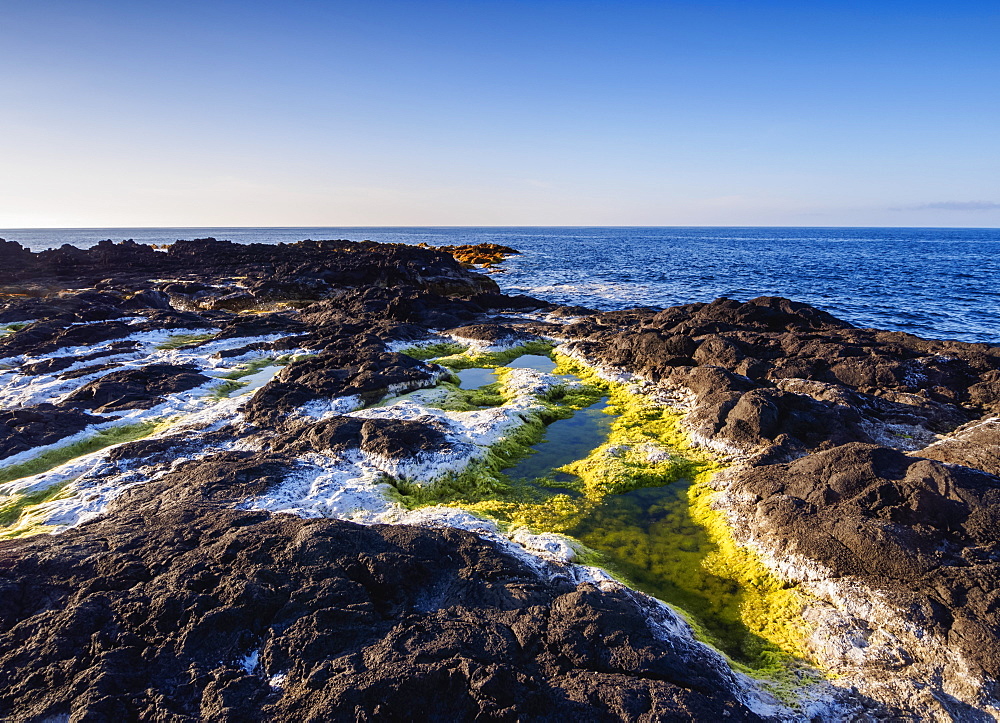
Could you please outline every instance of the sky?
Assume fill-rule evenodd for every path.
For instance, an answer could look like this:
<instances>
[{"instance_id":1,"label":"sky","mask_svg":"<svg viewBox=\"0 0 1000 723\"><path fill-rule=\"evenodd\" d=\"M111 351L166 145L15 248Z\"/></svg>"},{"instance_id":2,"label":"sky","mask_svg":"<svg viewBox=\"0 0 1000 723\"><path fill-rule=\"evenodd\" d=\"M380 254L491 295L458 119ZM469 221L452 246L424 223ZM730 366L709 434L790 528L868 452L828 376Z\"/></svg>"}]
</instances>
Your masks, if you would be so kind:
<instances>
[{"instance_id":1,"label":"sky","mask_svg":"<svg viewBox=\"0 0 1000 723\"><path fill-rule=\"evenodd\" d=\"M941 226L1000 227L1000 2L986 2L858 2L497 0L427 1L105 1L0 0L0 228L180 226L398 226L632 225Z\"/></svg>"}]
</instances>

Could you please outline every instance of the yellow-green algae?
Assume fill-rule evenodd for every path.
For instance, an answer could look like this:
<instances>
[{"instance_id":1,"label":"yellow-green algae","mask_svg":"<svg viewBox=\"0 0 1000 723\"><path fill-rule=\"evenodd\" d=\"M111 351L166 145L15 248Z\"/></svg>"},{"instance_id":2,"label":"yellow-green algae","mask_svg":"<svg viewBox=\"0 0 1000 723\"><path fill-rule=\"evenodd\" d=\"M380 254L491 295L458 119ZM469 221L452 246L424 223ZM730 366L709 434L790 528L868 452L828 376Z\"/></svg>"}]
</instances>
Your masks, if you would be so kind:
<instances>
[{"instance_id":1,"label":"yellow-green algae","mask_svg":"<svg viewBox=\"0 0 1000 723\"><path fill-rule=\"evenodd\" d=\"M99 450L112 445L133 441L154 434L169 425L168 420L156 419L129 425L120 425L101 430L86 438L70 444L50 449L21 463L0 467L0 484L46 472L73 459Z\"/></svg>"},{"instance_id":2,"label":"yellow-green algae","mask_svg":"<svg viewBox=\"0 0 1000 723\"><path fill-rule=\"evenodd\" d=\"M625 384L606 381L578 361L556 354L557 374L573 374L583 382L581 389L558 388L542 401L543 409L461 474L447 476L429 486L397 481L402 503L412 507L437 504L456 506L492 518L510 528L525 527L533 531L561 533L579 541L590 553L587 557L634 587L673 604L688 618L699 637L725 652L739 669L776 681L776 692L802 678L803 643L808 631L800 615L807 600L797 588L787 586L769 571L754 552L736 544L724 515L711 507L714 492L709 482L720 467L711 454L693 447L680 425L681 414L630 390ZM530 481L511 480L504 473L544 437L546 425L594 403L603 396L609 398L608 413L614 416L608 437L585 458L556 469L557 475ZM436 361L454 368L501 365L524 353L551 353L549 346L475 357L465 353ZM508 369L499 371L501 395Z\"/></svg>"},{"instance_id":3,"label":"yellow-green algae","mask_svg":"<svg viewBox=\"0 0 1000 723\"><path fill-rule=\"evenodd\" d=\"M32 322L17 322L4 325L0 325L0 336L6 336L29 326Z\"/></svg>"},{"instance_id":4,"label":"yellow-green algae","mask_svg":"<svg viewBox=\"0 0 1000 723\"><path fill-rule=\"evenodd\" d=\"M66 481L41 490L22 495L17 495L6 498L0 498L0 539L9 539L45 533L52 529L52 526L42 524L45 516L42 506L63 496L70 482Z\"/></svg>"},{"instance_id":5,"label":"yellow-green algae","mask_svg":"<svg viewBox=\"0 0 1000 723\"><path fill-rule=\"evenodd\" d=\"M295 362L315 355L314 351L298 354L285 354L274 359L273 364L276 366L287 366Z\"/></svg>"},{"instance_id":6,"label":"yellow-green algae","mask_svg":"<svg viewBox=\"0 0 1000 723\"><path fill-rule=\"evenodd\" d=\"M470 411L483 408L500 406L508 400L500 381L474 389L464 389L452 382L441 382L439 386L448 393L436 401L429 402L428 406L448 411Z\"/></svg>"},{"instance_id":7,"label":"yellow-green algae","mask_svg":"<svg viewBox=\"0 0 1000 723\"><path fill-rule=\"evenodd\" d=\"M217 401L229 398L232 393L247 386L250 383L248 382L229 379L211 387L209 391L208 398Z\"/></svg>"},{"instance_id":8,"label":"yellow-green algae","mask_svg":"<svg viewBox=\"0 0 1000 723\"><path fill-rule=\"evenodd\" d=\"M465 351L469 347L453 342L443 342L441 343L411 347L400 350L401 353L421 361L432 359L439 357L459 354Z\"/></svg>"},{"instance_id":9,"label":"yellow-green algae","mask_svg":"<svg viewBox=\"0 0 1000 723\"><path fill-rule=\"evenodd\" d=\"M208 397L216 401L229 398L232 393L247 386L249 382L241 380L245 377L255 374L269 366L279 366L278 361L271 357L266 356L253 359L240 365L221 375L217 378L224 380L210 389Z\"/></svg>"},{"instance_id":10,"label":"yellow-green algae","mask_svg":"<svg viewBox=\"0 0 1000 723\"><path fill-rule=\"evenodd\" d=\"M526 354L535 354L548 356L552 353L553 343L545 341L536 341L498 352L478 352L466 346L448 343L430 346L407 349L401 352L418 359L425 360L432 359L437 364L456 370L471 368L499 368ZM433 348L436 352L430 353Z\"/></svg>"},{"instance_id":11,"label":"yellow-green algae","mask_svg":"<svg viewBox=\"0 0 1000 723\"><path fill-rule=\"evenodd\" d=\"M501 368L521 356L535 354L543 356L551 356L553 348L553 343L545 341L534 341L520 346L497 352L478 352L470 348L463 353L438 358L434 361L453 370L458 370L475 367L480 368Z\"/></svg>"},{"instance_id":12,"label":"yellow-green algae","mask_svg":"<svg viewBox=\"0 0 1000 723\"><path fill-rule=\"evenodd\" d=\"M167 340L156 346L157 349L166 350L185 348L195 346L214 338L216 334L185 334L171 335Z\"/></svg>"},{"instance_id":13,"label":"yellow-green algae","mask_svg":"<svg viewBox=\"0 0 1000 723\"><path fill-rule=\"evenodd\" d=\"M113 445L137 440L161 431L170 425L172 420L157 419L130 425L121 425L99 431L87 438L74 443L54 448L24 462L0 468L0 484L46 472L74 459ZM0 539L25 536L47 532L51 527L40 524L45 515L41 507L47 503L60 498L66 491L71 481L65 480L46 488L25 493L17 493L0 497Z\"/></svg>"},{"instance_id":14,"label":"yellow-green algae","mask_svg":"<svg viewBox=\"0 0 1000 723\"><path fill-rule=\"evenodd\" d=\"M271 357L266 356L253 359L240 365L233 369L219 376L220 379L237 380L243 377L252 375L271 365L276 365L275 360Z\"/></svg>"}]
</instances>

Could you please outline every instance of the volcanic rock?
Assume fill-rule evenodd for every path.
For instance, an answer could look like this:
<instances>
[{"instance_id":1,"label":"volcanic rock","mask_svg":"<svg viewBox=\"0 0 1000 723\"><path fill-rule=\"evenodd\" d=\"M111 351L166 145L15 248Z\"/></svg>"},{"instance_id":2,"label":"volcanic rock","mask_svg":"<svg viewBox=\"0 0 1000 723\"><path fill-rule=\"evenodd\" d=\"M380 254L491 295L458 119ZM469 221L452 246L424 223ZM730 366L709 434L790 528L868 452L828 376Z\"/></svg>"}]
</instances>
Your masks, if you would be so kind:
<instances>
[{"instance_id":1,"label":"volcanic rock","mask_svg":"<svg viewBox=\"0 0 1000 723\"><path fill-rule=\"evenodd\" d=\"M170 715L177 720L270 720L337 719L456 720L482 718L497 720L623 720L637 717L760 720L733 696L734 680L718 669L699 646L668 643L651 632L648 613L628 591L601 592L558 575L550 579L468 532L395 526L362 527L350 523L208 507L159 509L155 514L131 512L122 504L114 517L54 537L0 543L0 714L19 720L59 717L131 720Z\"/></svg>"},{"instance_id":2,"label":"volcanic rock","mask_svg":"<svg viewBox=\"0 0 1000 723\"><path fill-rule=\"evenodd\" d=\"M0 718L14 720L325 720L330 719L639 720L795 718L690 635L664 606L581 568L531 557L500 536L443 528L355 524L254 510L262 497L311 481L307 473L325 460L324 474L365 459L371 476L408 461L461 456L446 413L394 419L356 408L438 383L447 371L392 350L447 334L491 347L544 337L565 340L561 349L682 407L691 440L730 456L736 464L715 477L715 506L732 521L731 532L783 581L813 596L805 613L814 630L806 650L837 677L838 699L807 714L854 720L945 718L977 721L1000 707L1000 532L1000 348L855 327L811 306L776 297L603 312L502 295L493 281L465 269L447 252L410 246L326 241L265 245L199 239L156 250L130 242L29 253L16 244L0 242L0 282L10 294L0 310L0 323L33 322L0 339L10 409L0 411L0 455L9 456L71 436L107 413L185 405L207 397L183 394L225 374L215 407L173 432L114 446L73 468L92 507L51 535L0 542ZM164 331L211 330L210 349L156 347Z\"/></svg>"},{"instance_id":3,"label":"volcanic rock","mask_svg":"<svg viewBox=\"0 0 1000 723\"><path fill-rule=\"evenodd\" d=\"M114 412L129 409L148 409L159 403L164 395L189 390L208 382L208 378L192 366L157 364L135 369L127 369L109 373L87 384L67 397L61 404L79 406L92 409L100 413Z\"/></svg>"},{"instance_id":4,"label":"volcanic rock","mask_svg":"<svg viewBox=\"0 0 1000 723\"><path fill-rule=\"evenodd\" d=\"M75 409L65 409L46 403L33 406L10 410L0 410L0 457L6 457L41 446L53 443L64 437L77 433L89 425L107 421L102 418L90 415Z\"/></svg>"}]
</instances>

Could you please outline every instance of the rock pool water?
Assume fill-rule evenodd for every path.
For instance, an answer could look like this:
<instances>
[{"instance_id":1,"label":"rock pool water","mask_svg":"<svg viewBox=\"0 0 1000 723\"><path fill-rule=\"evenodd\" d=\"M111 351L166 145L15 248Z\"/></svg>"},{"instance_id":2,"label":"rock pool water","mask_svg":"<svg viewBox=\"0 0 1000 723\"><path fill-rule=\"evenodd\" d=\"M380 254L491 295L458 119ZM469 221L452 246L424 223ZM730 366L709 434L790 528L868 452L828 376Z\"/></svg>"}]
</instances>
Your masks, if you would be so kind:
<instances>
[{"instance_id":1,"label":"rock pool water","mask_svg":"<svg viewBox=\"0 0 1000 723\"><path fill-rule=\"evenodd\" d=\"M553 373L558 365L549 357L536 354L525 354L504 365L511 368L522 368L531 369L545 373Z\"/></svg>"},{"instance_id":2,"label":"rock pool water","mask_svg":"<svg viewBox=\"0 0 1000 723\"><path fill-rule=\"evenodd\" d=\"M480 368L471 368L462 370L456 373L460 380L459 387L463 389L477 389L493 383L497 381L496 375L494 369Z\"/></svg>"},{"instance_id":3,"label":"rock pool water","mask_svg":"<svg viewBox=\"0 0 1000 723\"><path fill-rule=\"evenodd\" d=\"M665 486L639 489L606 498L567 533L601 553L607 566L628 579L636 588L679 607L693 616L712 642L735 660L753 667L761 663L761 653L768 643L750 631L740 618L741 589L734 581L714 574L707 568L706 559L718 550L703 527L691 517L688 495L692 481L682 480Z\"/></svg>"},{"instance_id":4,"label":"rock pool water","mask_svg":"<svg viewBox=\"0 0 1000 723\"><path fill-rule=\"evenodd\" d=\"M576 539L597 556L591 560L627 581L630 585L686 612L703 639L729 655L732 660L766 676L782 675L798 646L788 636L789 615L797 621L801 606L791 590L786 597L772 595L770 578L757 562L730 550L728 531L707 502L707 481L715 466L706 456L688 447L677 413L658 406L618 384L606 382L568 358L529 353L500 362L507 369L529 369L566 380L566 387L542 398L551 413L528 439L499 450L493 479L484 467L465 483L442 488L441 495L424 497L417 505L447 502L537 532L557 532ZM506 376L505 372L483 367L460 370L463 390Z\"/></svg>"},{"instance_id":5,"label":"rock pool water","mask_svg":"<svg viewBox=\"0 0 1000 723\"><path fill-rule=\"evenodd\" d=\"M606 413L608 399L604 397L596 403L578 411L571 417L553 422L546 427L543 440L532 447L532 453L522 459L515 465L502 471L513 480L534 480L554 476L557 468L588 456L592 451L607 441L613 417Z\"/></svg>"}]
</instances>

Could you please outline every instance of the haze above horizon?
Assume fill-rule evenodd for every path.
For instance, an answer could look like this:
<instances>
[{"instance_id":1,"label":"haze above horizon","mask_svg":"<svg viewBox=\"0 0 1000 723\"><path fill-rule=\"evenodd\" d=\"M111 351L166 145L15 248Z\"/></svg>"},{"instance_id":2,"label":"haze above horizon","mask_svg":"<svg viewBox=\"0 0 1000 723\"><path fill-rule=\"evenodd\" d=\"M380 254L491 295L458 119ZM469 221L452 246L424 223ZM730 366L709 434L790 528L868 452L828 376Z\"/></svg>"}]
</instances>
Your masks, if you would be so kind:
<instances>
[{"instance_id":1,"label":"haze above horizon","mask_svg":"<svg viewBox=\"0 0 1000 723\"><path fill-rule=\"evenodd\" d=\"M1000 45L1000 4L984 2L600 2L558 0L530 2L198 2L144 3L42 1L0 5L6 59L0 82L5 111L0 116L0 228L515 226L779 226L1000 227Z\"/></svg>"}]
</instances>

